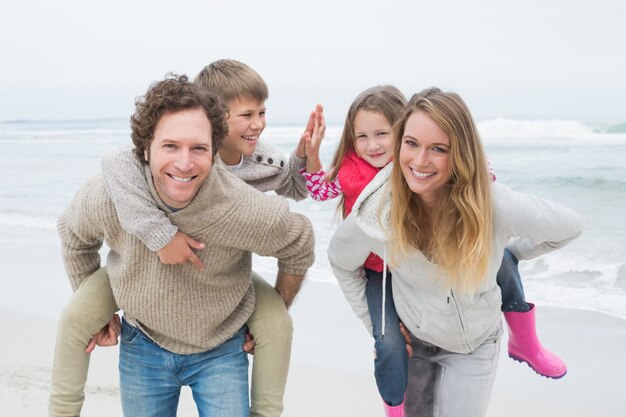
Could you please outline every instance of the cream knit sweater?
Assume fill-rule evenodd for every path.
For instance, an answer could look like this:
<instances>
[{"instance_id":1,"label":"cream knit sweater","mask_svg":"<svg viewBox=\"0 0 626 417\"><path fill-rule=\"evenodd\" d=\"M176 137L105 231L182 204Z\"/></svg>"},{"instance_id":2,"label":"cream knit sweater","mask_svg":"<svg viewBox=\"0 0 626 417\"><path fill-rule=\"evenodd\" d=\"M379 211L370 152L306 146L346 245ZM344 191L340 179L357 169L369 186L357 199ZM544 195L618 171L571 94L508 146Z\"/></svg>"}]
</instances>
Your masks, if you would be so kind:
<instances>
[{"instance_id":1,"label":"cream knit sweater","mask_svg":"<svg viewBox=\"0 0 626 417\"><path fill-rule=\"evenodd\" d=\"M170 242L178 229L156 205L149 193L146 178L143 174L143 165L136 156L132 147L126 147L107 152L102 159L102 175L105 186L114 203L123 228L138 238L153 251L158 251ZM263 192L274 191L279 195L299 201L309 196L305 182L299 171L306 165L306 159L299 159L293 151L288 161L283 153L265 141L260 141L253 155L243 156L242 165L235 168L224 165L226 169L256 189Z\"/></svg>"},{"instance_id":2,"label":"cream knit sweater","mask_svg":"<svg viewBox=\"0 0 626 417\"><path fill-rule=\"evenodd\" d=\"M127 232L121 226L113 204L107 195L100 176L88 181L79 191L70 205L60 216L58 223L65 265L74 290L88 276L100 267L99 251L104 241L110 247L107 268L115 300L127 319L165 349L183 354L205 351L221 344L243 326L254 309L254 293L251 281L251 252L277 258L279 271L303 276L314 261L314 239L311 224L305 216L290 212L286 200L260 193L226 171L222 163L217 161L195 198L186 208L173 213L162 203L154 189L148 167L146 172L152 196L162 210L167 213L172 223L207 247L197 253L206 267L202 273L192 264L166 265L138 239Z\"/></svg>"}]
</instances>

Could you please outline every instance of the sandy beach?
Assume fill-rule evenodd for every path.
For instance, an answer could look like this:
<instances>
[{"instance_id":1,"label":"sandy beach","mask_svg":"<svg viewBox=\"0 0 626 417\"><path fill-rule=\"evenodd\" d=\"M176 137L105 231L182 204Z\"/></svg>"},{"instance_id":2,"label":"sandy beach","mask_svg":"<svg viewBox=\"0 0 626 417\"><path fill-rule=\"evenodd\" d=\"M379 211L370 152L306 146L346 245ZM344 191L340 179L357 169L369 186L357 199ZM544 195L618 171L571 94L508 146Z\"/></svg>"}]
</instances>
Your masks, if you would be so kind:
<instances>
[{"instance_id":1,"label":"sandy beach","mask_svg":"<svg viewBox=\"0 0 626 417\"><path fill-rule=\"evenodd\" d=\"M569 373L562 380L550 380L538 376L525 365L510 360L502 348L498 373L488 413L489 417L546 416L557 417L574 416L623 417L626 408L619 399L624 391L619 381L626 372L625 348L626 344L626 321L597 313L538 306L537 315L542 339L546 345L563 356L569 365ZM308 281L293 306L292 313L296 327L290 377L286 395L285 417L329 416L383 416L372 372L372 344L362 325L353 315L338 288L334 285ZM53 320L0 309L4 334L0 359L0 402L3 416L24 417L47 415L47 398L56 324ZM113 417L122 416L118 389L117 348L99 349L93 354L83 416L91 417ZM197 415L189 391L184 389L179 410L180 417ZM503 339L503 348L506 343L506 334Z\"/></svg>"}]
</instances>

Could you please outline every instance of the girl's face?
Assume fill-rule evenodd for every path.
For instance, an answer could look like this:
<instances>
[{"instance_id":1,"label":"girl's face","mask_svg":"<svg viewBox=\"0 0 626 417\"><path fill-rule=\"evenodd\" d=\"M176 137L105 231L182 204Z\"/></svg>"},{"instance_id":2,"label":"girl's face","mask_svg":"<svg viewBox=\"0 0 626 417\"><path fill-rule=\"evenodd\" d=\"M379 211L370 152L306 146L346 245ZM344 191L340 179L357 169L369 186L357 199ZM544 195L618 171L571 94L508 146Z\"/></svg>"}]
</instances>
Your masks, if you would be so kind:
<instances>
[{"instance_id":1,"label":"girl's face","mask_svg":"<svg viewBox=\"0 0 626 417\"><path fill-rule=\"evenodd\" d=\"M448 136L435 122L429 115L422 111L415 111L408 119L405 127L399 154L399 163L405 179L410 189L420 196L421 200L429 207L434 207L447 192L447 184L450 178L449 168L450 140Z\"/></svg>"},{"instance_id":2,"label":"girl's face","mask_svg":"<svg viewBox=\"0 0 626 417\"><path fill-rule=\"evenodd\" d=\"M391 135L392 125L385 116L379 113L365 110L359 110L355 116L354 125L354 134L355 140L354 145L357 155L363 159L371 165L377 168L381 168L385 166L392 160L393 154Z\"/></svg>"}]
</instances>

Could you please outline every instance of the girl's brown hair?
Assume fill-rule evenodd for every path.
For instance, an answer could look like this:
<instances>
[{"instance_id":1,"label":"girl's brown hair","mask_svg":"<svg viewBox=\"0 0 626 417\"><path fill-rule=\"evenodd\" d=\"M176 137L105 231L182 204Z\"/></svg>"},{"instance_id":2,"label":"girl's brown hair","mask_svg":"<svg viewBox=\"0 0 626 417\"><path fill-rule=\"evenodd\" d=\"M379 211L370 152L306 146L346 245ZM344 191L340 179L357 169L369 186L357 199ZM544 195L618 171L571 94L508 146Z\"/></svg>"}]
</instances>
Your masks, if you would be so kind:
<instances>
[{"instance_id":1,"label":"girl's brown hair","mask_svg":"<svg viewBox=\"0 0 626 417\"><path fill-rule=\"evenodd\" d=\"M369 88L358 95L349 108L345 121L343 130L338 147L333 158L330 171L328 173L328 181L331 182L335 180L345 157L350 152L356 152L354 144L355 140L355 128L354 123L357 113L362 110L382 114L392 126L402 114L402 112L406 105L407 101L403 94L396 87L389 85L381 85ZM344 207L345 197L342 195L338 206L341 210L342 214L345 215Z\"/></svg>"}]
</instances>

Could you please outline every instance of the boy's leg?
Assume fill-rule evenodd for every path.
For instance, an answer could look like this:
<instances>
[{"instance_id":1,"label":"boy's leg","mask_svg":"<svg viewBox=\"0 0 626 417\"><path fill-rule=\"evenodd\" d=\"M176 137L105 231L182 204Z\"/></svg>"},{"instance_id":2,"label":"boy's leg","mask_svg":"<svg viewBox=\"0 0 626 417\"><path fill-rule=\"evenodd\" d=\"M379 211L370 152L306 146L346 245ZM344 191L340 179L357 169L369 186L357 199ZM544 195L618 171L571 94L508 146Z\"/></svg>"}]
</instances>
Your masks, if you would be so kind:
<instances>
[{"instance_id":1,"label":"boy's leg","mask_svg":"<svg viewBox=\"0 0 626 417\"><path fill-rule=\"evenodd\" d=\"M123 320L120 347L119 359L120 391L123 413L124 417L175 417L179 400L181 384L176 377L178 373L176 356L180 356L161 348L150 340L140 331Z\"/></svg>"},{"instance_id":2,"label":"boy's leg","mask_svg":"<svg viewBox=\"0 0 626 417\"><path fill-rule=\"evenodd\" d=\"M501 287L502 301L501 311L509 311L524 312L529 311L529 307L525 300L523 288L518 268L518 261L514 255L507 249L505 249L501 266L497 274L497 284Z\"/></svg>"},{"instance_id":3,"label":"boy's leg","mask_svg":"<svg viewBox=\"0 0 626 417\"><path fill-rule=\"evenodd\" d=\"M89 355L84 352L90 338L109 322L117 310L105 268L101 268L85 280L70 299L61 314L58 325L55 353L51 376L51 391L49 401L49 417L79 417L84 399L84 391L89 365Z\"/></svg>"},{"instance_id":4,"label":"boy's leg","mask_svg":"<svg viewBox=\"0 0 626 417\"><path fill-rule=\"evenodd\" d=\"M284 408L283 399L288 373L290 361L293 331L292 320L282 299L271 285L253 271L253 281L255 290L256 302L255 309L247 324L255 340L255 347L252 370L251 387L251 403L250 416L255 417L275 417L280 416Z\"/></svg>"},{"instance_id":5,"label":"boy's leg","mask_svg":"<svg viewBox=\"0 0 626 417\"><path fill-rule=\"evenodd\" d=\"M408 360L404 339L400 331L399 325L400 321L395 308L392 293L392 278L390 273L387 274L385 304L385 322L384 337L382 333L382 297L383 273L366 269L367 280L366 287L366 296L373 328L373 334L375 341L375 376L379 392L385 403L391 406L400 406L403 402L407 384Z\"/></svg>"},{"instance_id":6,"label":"boy's leg","mask_svg":"<svg viewBox=\"0 0 626 417\"><path fill-rule=\"evenodd\" d=\"M248 356L243 350L243 344L245 340L245 326L231 338L218 347L206 352L190 355L179 355L184 357L183 361L184 365L180 378L183 384L191 387L194 399L198 409L199 417L249 417L248 376Z\"/></svg>"},{"instance_id":7,"label":"boy's leg","mask_svg":"<svg viewBox=\"0 0 626 417\"><path fill-rule=\"evenodd\" d=\"M499 325L492 335L476 349L469 354L461 354L449 352L442 349L433 359L440 365L435 384L434 407L434 415L441 417L481 417L485 415L491 394L497 368L500 348L500 340L502 331Z\"/></svg>"}]
</instances>

